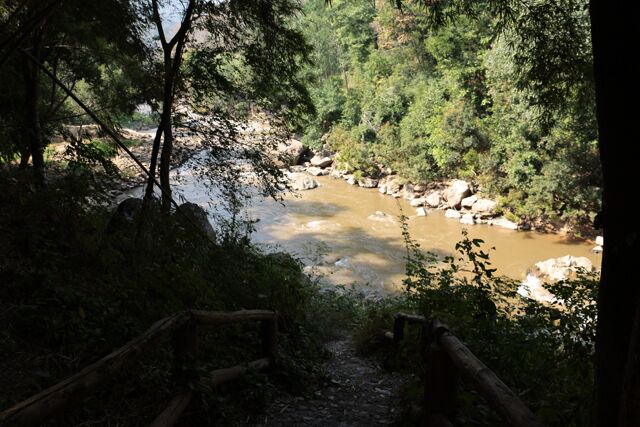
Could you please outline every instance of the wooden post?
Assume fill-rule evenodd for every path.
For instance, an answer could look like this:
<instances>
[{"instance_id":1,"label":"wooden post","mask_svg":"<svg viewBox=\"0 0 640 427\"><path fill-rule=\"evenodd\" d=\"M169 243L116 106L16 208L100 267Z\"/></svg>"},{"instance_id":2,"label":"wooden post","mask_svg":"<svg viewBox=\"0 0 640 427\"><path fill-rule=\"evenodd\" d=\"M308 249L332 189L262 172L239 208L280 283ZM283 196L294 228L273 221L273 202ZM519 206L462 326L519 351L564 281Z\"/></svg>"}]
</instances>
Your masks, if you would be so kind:
<instances>
[{"instance_id":1,"label":"wooden post","mask_svg":"<svg viewBox=\"0 0 640 427\"><path fill-rule=\"evenodd\" d=\"M271 366L275 366L277 357L277 313L273 318L261 321L262 345L262 354L269 359Z\"/></svg>"},{"instance_id":2,"label":"wooden post","mask_svg":"<svg viewBox=\"0 0 640 427\"><path fill-rule=\"evenodd\" d=\"M394 344L397 345L404 337L405 318L401 314L397 314L395 317L394 324Z\"/></svg>"},{"instance_id":3,"label":"wooden post","mask_svg":"<svg viewBox=\"0 0 640 427\"><path fill-rule=\"evenodd\" d=\"M425 366L424 400L425 418L425 425L431 427L446 425L445 421L455 419L457 386L459 378L458 370L449 357L438 345L436 332L437 325L430 324L423 328L423 354Z\"/></svg>"},{"instance_id":4,"label":"wooden post","mask_svg":"<svg viewBox=\"0 0 640 427\"><path fill-rule=\"evenodd\" d=\"M174 362L173 371L174 382L181 388L189 388L198 381L197 356L198 349L197 328L196 322L192 320L176 331L173 337Z\"/></svg>"}]
</instances>

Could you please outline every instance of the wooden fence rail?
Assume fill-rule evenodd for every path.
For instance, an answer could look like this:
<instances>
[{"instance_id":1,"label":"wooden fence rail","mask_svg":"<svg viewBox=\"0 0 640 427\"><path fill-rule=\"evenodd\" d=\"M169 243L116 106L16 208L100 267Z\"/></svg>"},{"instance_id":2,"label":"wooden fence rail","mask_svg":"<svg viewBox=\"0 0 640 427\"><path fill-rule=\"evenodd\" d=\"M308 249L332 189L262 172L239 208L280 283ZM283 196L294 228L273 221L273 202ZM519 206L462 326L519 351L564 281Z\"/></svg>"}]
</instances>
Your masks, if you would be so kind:
<instances>
[{"instance_id":1,"label":"wooden fence rail","mask_svg":"<svg viewBox=\"0 0 640 427\"><path fill-rule=\"evenodd\" d=\"M195 395L188 387L189 382L201 380L197 377L198 327L209 328L225 324L258 321L262 324L262 358L248 363L214 371L204 380L210 385L219 385L243 375L248 370L260 370L274 365L276 360L277 330L277 313L265 310L245 310L233 312L214 312L191 310L178 313L157 322L143 333L113 352L68 378L25 400L0 413L0 426L37 426L59 414L72 402L87 394L111 377L140 359L152 348L157 346L171 337L174 350L174 378L179 387L178 392L165 409L152 423L152 427L167 427L174 425Z\"/></svg>"},{"instance_id":2,"label":"wooden fence rail","mask_svg":"<svg viewBox=\"0 0 640 427\"><path fill-rule=\"evenodd\" d=\"M422 356L425 362L426 372L424 385L425 403L425 424L430 427L450 426L455 413L457 383L460 375L467 379L478 392L501 417L506 425L516 427L539 427L543 426L514 392L510 389L455 336L449 330L447 326L437 320L427 320L422 316L400 313L395 316L393 332L387 332L383 335L397 344L404 338L405 324L419 324L423 329Z\"/></svg>"}]
</instances>

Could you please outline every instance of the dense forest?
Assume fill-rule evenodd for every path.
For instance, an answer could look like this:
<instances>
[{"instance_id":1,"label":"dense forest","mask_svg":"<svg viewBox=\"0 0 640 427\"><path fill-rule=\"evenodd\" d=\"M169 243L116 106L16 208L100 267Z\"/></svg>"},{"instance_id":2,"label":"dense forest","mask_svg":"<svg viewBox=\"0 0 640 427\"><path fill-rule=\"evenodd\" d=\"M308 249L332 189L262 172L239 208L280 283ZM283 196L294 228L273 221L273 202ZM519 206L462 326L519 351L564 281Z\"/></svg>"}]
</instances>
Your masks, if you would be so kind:
<instances>
[{"instance_id":1,"label":"dense forest","mask_svg":"<svg viewBox=\"0 0 640 427\"><path fill-rule=\"evenodd\" d=\"M509 29L496 34L495 28L498 20L489 6L479 7L474 16L461 18L440 29L434 29L422 5L408 3L400 10L388 1L336 1L328 11L321 0L305 3L305 14L300 25L313 47L314 66L307 71L313 99L318 111L311 125L305 129L303 141L316 147L328 142L337 151L342 168L372 177L391 171L414 183L454 178L473 180L489 195L498 198L503 208L519 218L539 218L576 223L592 220L600 205L602 183L598 159L597 132L588 11L580 2L569 3L566 10L546 10L549 19L544 28L525 28L525 34ZM530 56L537 43L543 44L546 52L533 64ZM532 83L531 76L535 72L539 81Z\"/></svg>"},{"instance_id":2,"label":"dense forest","mask_svg":"<svg viewBox=\"0 0 640 427\"><path fill-rule=\"evenodd\" d=\"M466 346L506 383L532 422L558 426L632 426L640 413L640 294L637 282L638 224L628 219L629 187L636 164L634 146L621 146L635 131L633 113L619 99L631 97L634 79L629 34L635 15L626 6L595 0L414 0L291 0L0 0L0 410L0 425L140 425L152 422L176 396L187 396L181 425L265 425L264 411L287 395L272 421L291 407L300 408L306 424L312 400L325 395L328 412L315 411L313 421L325 426L347 414L366 425L369 392L389 404L399 425L419 425L432 404L433 349L442 335L457 336ZM270 252L250 240L256 222L243 215L244 203L259 194L280 201L291 185L287 178L292 136L317 152L331 152L336 166L360 178L395 174L415 184L465 179L513 219L604 227L602 273L574 269L569 276L545 286L555 298L546 304L518 294L519 281L497 275L483 241L465 232L447 255L424 253L410 235L407 216L398 217L406 274L400 293L371 296L360 283L334 287L309 274L300 260L284 251ZM170 345L145 347L136 339L169 319L199 317L192 311L224 312L268 309L273 323L226 325L206 331L177 327ZM461 378L451 416L460 425L498 425L500 416L469 378ZM170 173L189 158L194 176L211 183L212 213L182 198ZM435 334L417 327L391 349L385 340L399 311L447 322ZM228 366L246 366L269 351L267 376L245 369L228 385L205 380L211 372L229 376ZM110 354L105 371L95 370L67 389L62 381L129 342L128 352ZM393 371L402 387L378 390L381 372ZM27 398L62 384L64 391L40 405ZM337 363L357 376L332 378L331 366ZM330 352L334 342L351 346L348 351ZM127 197L126 189L139 188L141 198ZM358 380L364 395L353 393Z\"/></svg>"}]
</instances>

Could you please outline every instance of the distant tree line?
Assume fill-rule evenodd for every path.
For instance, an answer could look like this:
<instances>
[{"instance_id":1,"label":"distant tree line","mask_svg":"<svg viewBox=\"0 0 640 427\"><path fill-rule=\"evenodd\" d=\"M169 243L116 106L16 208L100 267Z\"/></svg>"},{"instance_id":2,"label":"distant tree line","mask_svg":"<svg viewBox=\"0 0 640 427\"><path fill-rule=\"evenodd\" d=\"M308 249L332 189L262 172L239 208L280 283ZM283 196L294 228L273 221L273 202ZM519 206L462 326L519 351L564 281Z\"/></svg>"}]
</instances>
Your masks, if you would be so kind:
<instances>
[{"instance_id":1,"label":"distant tree line","mask_svg":"<svg viewBox=\"0 0 640 427\"><path fill-rule=\"evenodd\" d=\"M510 28L495 32L501 19L489 2L480 2L473 15L447 20L446 25L434 25L434 16L418 2L404 2L401 9L386 1L334 1L329 9L322 1L306 2L301 26L314 48L315 66L307 71L315 82L310 89L319 113L304 135L305 143L316 146L328 140L340 153L338 159L341 166L354 172L372 176L388 169L415 183L456 177L475 181L486 192L499 198L504 208L521 218L539 218L585 223L599 210L602 186L598 155L589 19L584 2L569 2L564 7L549 1L543 5L531 4L531 10L513 12L521 30Z\"/></svg>"}]
</instances>

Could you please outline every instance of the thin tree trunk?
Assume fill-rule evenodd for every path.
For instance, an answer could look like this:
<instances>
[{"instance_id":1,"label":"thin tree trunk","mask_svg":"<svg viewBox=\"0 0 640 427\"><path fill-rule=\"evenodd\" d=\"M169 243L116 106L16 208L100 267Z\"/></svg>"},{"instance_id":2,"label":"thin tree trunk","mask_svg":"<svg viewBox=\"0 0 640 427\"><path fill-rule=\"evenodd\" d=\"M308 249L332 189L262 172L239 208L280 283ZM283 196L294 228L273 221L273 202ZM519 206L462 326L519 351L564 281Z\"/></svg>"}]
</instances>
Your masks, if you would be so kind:
<instances>
[{"instance_id":1,"label":"thin tree trunk","mask_svg":"<svg viewBox=\"0 0 640 427\"><path fill-rule=\"evenodd\" d=\"M164 125L164 141L162 146L162 150L160 162L160 182L162 189L162 212L169 213L171 206L171 188L169 176L171 158L173 146L173 138L171 121L170 121Z\"/></svg>"},{"instance_id":2,"label":"thin tree trunk","mask_svg":"<svg viewBox=\"0 0 640 427\"><path fill-rule=\"evenodd\" d=\"M156 175L157 164L158 156L160 149L164 125L165 117L164 110L161 115L161 119L156 132L153 143L152 147L149 170L149 175L147 180L147 184L144 197L145 203L149 201L153 194L154 183L154 179Z\"/></svg>"},{"instance_id":3,"label":"thin tree trunk","mask_svg":"<svg viewBox=\"0 0 640 427\"><path fill-rule=\"evenodd\" d=\"M628 198L623 189L633 182L637 182L637 163L639 159L635 126L635 110L628 107L626 100L637 100L637 90L637 67L634 71L632 55L635 38L631 37L636 25L632 21L637 15L632 12L630 3L591 0L590 5L600 152L603 176L603 210L604 244L601 281L598 298L598 320L596 342L596 364L595 425L600 427L637 425L638 420L625 419L626 415L620 416L621 402L625 401L625 394L638 396L638 390L623 390L623 380L628 360L634 316L638 305L638 282L637 257L640 252L640 227L637 221L628 220Z\"/></svg>"},{"instance_id":4,"label":"thin tree trunk","mask_svg":"<svg viewBox=\"0 0 640 427\"><path fill-rule=\"evenodd\" d=\"M34 178L37 185L44 185L44 142L39 111L39 104L40 92L39 88L40 80L40 70L25 59L23 67L23 75L25 87L25 105L24 136L25 134L24 146L21 161L21 167L26 166L30 153L32 159ZM36 34L33 39L33 53L36 58L40 58L41 44L41 34Z\"/></svg>"}]
</instances>

